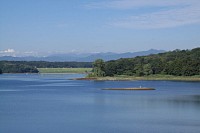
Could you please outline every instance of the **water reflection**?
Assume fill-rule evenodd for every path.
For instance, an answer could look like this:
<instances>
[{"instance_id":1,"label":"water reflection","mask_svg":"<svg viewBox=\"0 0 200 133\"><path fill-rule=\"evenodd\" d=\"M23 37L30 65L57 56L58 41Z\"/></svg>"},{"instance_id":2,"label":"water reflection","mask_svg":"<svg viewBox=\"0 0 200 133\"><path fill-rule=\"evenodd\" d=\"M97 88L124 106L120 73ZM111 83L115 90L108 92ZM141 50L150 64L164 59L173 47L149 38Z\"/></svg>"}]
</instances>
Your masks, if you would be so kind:
<instances>
[{"instance_id":1,"label":"water reflection","mask_svg":"<svg viewBox=\"0 0 200 133\"><path fill-rule=\"evenodd\" d=\"M156 106L156 104L160 105L161 104L165 104L169 106L181 107L184 108L184 107L189 108L189 107L192 108L196 108L200 109L200 95L186 95L182 96L177 96L173 97L171 96L159 98L152 98L148 101L152 103L150 104L155 104Z\"/></svg>"}]
</instances>

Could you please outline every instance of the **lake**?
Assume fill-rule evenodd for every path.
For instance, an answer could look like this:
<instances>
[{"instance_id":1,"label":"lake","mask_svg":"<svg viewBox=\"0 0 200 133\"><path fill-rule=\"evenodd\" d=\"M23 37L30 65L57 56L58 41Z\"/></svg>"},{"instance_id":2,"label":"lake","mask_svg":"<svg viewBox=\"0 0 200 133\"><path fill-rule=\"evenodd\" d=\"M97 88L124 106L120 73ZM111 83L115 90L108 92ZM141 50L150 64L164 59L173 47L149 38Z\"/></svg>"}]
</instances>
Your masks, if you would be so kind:
<instances>
[{"instance_id":1,"label":"lake","mask_svg":"<svg viewBox=\"0 0 200 133\"><path fill-rule=\"evenodd\" d=\"M70 79L85 76L80 74L4 74L0 76L0 133L85 133L167 133L200 133L200 82L189 82L167 81L86 81L70 80ZM102 90L100 89L107 88L140 87L138 86L157 88L153 91L116 91Z\"/></svg>"}]
</instances>

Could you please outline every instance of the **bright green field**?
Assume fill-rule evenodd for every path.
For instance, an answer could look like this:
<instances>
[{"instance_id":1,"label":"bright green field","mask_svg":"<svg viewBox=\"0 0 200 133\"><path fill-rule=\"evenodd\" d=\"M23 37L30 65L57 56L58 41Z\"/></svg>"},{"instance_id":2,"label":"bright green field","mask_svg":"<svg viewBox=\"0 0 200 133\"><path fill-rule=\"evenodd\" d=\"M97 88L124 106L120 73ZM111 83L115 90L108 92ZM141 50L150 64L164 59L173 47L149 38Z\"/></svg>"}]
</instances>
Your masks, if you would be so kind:
<instances>
[{"instance_id":1,"label":"bright green field","mask_svg":"<svg viewBox=\"0 0 200 133\"><path fill-rule=\"evenodd\" d=\"M93 69L91 68L37 68L40 73L84 73L89 72Z\"/></svg>"}]
</instances>

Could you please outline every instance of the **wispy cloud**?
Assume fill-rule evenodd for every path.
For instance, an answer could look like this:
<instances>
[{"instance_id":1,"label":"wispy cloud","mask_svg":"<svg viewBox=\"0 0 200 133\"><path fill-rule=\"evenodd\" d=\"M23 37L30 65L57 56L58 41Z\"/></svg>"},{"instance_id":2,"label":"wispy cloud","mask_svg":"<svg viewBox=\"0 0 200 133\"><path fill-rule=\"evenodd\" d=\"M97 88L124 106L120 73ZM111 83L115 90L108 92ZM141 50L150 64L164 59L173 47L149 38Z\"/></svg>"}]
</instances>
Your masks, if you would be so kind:
<instances>
[{"instance_id":1,"label":"wispy cloud","mask_svg":"<svg viewBox=\"0 0 200 133\"><path fill-rule=\"evenodd\" d=\"M189 7L181 9L175 9L166 11L162 11L153 13L131 16L129 18L125 18L115 22L112 22L111 25L119 27L132 28L146 29L159 28L164 28L180 26L189 24L200 23L200 11L197 7L193 6L191 7Z\"/></svg>"},{"instance_id":2,"label":"wispy cloud","mask_svg":"<svg viewBox=\"0 0 200 133\"><path fill-rule=\"evenodd\" d=\"M141 9L141 10L147 7L175 7L173 8L168 8L168 10L158 10L150 13L146 13L134 15L131 15L128 17L115 18L118 20L108 23L112 26L127 28L142 29L143 29L166 28L180 26L189 24L200 23L200 1L198 0L147 0L139 0L141 1L135 0L114 0L116 1L105 2L101 2L91 3L86 6L92 9L94 8L103 9L107 8L109 9L124 10L137 9Z\"/></svg>"},{"instance_id":3,"label":"wispy cloud","mask_svg":"<svg viewBox=\"0 0 200 133\"><path fill-rule=\"evenodd\" d=\"M86 5L86 7L91 8L105 8L122 9L127 9L136 8L145 7L154 6L152 7L159 6L173 6L180 5L178 6L183 5L189 5L199 3L198 0L147 0L149 1L145 0L113 0L111 1L94 2L93 2Z\"/></svg>"},{"instance_id":4,"label":"wispy cloud","mask_svg":"<svg viewBox=\"0 0 200 133\"><path fill-rule=\"evenodd\" d=\"M86 53L87 56L87 51L82 50L74 49L67 51L62 50L64 51L19 51L12 49L8 48L10 49L2 50L0 50L0 57L5 56L21 57L33 56L36 57L46 57L50 55L68 54L78 54L76 55Z\"/></svg>"},{"instance_id":5,"label":"wispy cloud","mask_svg":"<svg viewBox=\"0 0 200 133\"><path fill-rule=\"evenodd\" d=\"M33 51L27 51L23 52L21 51L17 51L13 49L9 48L10 49L2 50L0 52L0 56L14 56L12 57L21 56L37 56L38 53Z\"/></svg>"}]
</instances>

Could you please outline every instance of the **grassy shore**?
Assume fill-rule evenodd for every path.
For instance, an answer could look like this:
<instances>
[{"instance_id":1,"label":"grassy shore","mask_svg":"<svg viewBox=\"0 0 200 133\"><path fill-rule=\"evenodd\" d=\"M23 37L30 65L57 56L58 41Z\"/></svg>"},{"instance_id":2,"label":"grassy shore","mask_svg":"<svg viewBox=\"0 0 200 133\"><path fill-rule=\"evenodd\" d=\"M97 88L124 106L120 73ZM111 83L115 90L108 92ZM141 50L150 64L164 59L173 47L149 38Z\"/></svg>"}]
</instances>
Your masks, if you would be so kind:
<instances>
[{"instance_id":1,"label":"grassy shore","mask_svg":"<svg viewBox=\"0 0 200 133\"><path fill-rule=\"evenodd\" d=\"M143 77L130 76L118 75L120 76L108 77L95 77L94 79L94 77L90 79L91 78L86 77L86 78L77 79L80 80L92 80L105 81L103 80L108 81L115 81L120 80L118 81L129 80L164 80L179 81L200 81L200 75L192 76L180 76L164 75L158 75L142 76Z\"/></svg>"},{"instance_id":2,"label":"grassy shore","mask_svg":"<svg viewBox=\"0 0 200 133\"><path fill-rule=\"evenodd\" d=\"M86 73L91 71L93 69L91 68L37 68L40 73Z\"/></svg>"}]
</instances>

